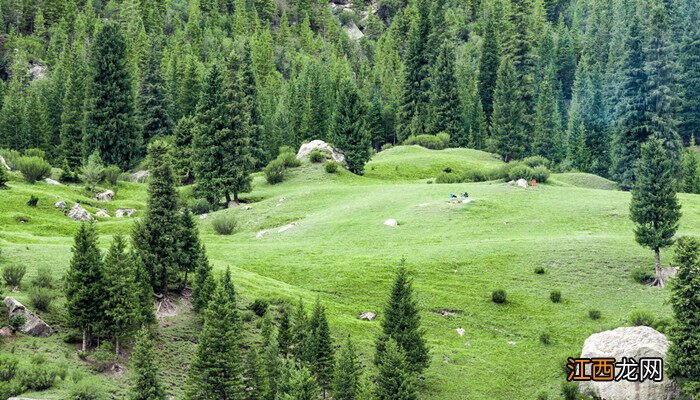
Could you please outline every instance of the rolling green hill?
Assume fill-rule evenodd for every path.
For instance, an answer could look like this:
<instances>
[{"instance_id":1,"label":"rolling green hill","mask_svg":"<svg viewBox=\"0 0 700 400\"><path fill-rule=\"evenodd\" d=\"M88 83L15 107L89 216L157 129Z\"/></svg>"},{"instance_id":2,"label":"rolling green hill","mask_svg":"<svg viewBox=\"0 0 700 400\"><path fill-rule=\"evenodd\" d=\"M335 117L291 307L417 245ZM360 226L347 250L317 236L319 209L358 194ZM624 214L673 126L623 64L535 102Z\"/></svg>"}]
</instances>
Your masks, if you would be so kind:
<instances>
[{"instance_id":1,"label":"rolling green hill","mask_svg":"<svg viewBox=\"0 0 700 400\"><path fill-rule=\"evenodd\" d=\"M635 244L628 215L629 193L611 190L598 179L587 178L593 188L568 174L555 176L554 183L523 189L496 182L450 185L417 183L448 166L454 169L498 166L500 162L487 153L463 149L439 151L399 147L377 154L367 168L366 178L343 172L331 176L319 165L306 164L289 172L286 182L272 186L256 175L253 191L245 196L251 209L240 207L216 212L236 214L240 227L232 236L216 236L211 226L212 214L198 222L210 258L218 271L230 266L246 307L255 298L312 302L318 297L326 303L336 343L351 334L369 366L375 338L380 330L379 321L360 321L357 314L366 310L381 313L396 266L403 257L412 272L433 361L421 386L424 399L531 399L541 392L556 395L563 380L562 366L566 357L579 354L584 338L597 331L624 325L631 311L642 308L667 319L666 291L633 283L629 271L640 266L652 267L652 254ZM0 243L5 263L20 262L28 266L27 283L40 265L51 267L58 278L66 269L71 255L72 235L78 225L52 206L57 200L88 202L92 212L102 205L85 197L80 186L29 185L14 179L9 190L0 191ZM158 347L165 381L173 385L172 394L179 394L196 331L188 312L161 320ZM100 220L97 224L103 248L113 233L129 233L132 223L145 208L146 184L120 183L114 203L103 204L110 214L119 207L137 208L134 218ZM73 370L88 370L58 334L50 339L19 338L4 345L25 356L40 352ZM679 195L684 208L679 234L700 235L700 195ZM450 204L448 194L466 190L476 200L469 204ZM125 384L117 373L99 376L120 394ZM500 306L490 301L494 289L506 289L509 302ZM60 398L64 385L31 397ZM549 300L550 290L562 290L562 303L556 305ZM40 198L37 209L24 204L32 193ZM595 322L587 317L590 309L600 310L603 317ZM551 335L551 345L539 343L543 332ZM398 228L382 224L388 218L398 219ZM532 272L538 265L547 269L543 276ZM454 310L456 315L442 316L438 310ZM668 264L672 251L664 251L662 260ZM27 292L12 294L26 302ZM58 322L57 316L47 315L47 321Z\"/></svg>"}]
</instances>

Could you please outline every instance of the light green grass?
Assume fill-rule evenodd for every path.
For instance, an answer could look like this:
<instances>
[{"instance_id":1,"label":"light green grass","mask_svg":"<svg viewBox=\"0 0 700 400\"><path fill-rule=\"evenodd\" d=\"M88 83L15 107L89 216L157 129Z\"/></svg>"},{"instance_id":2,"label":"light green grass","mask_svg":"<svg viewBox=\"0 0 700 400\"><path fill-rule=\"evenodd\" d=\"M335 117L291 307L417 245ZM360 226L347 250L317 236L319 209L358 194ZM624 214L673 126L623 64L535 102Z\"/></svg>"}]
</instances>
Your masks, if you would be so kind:
<instances>
[{"instance_id":1,"label":"light green grass","mask_svg":"<svg viewBox=\"0 0 700 400\"><path fill-rule=\"evenodd\" d=\"M421 180L435 177L448 167L455 173L462 174L467 171L474 170L490 170L503 165L496 155L477 150L461 148L455 148L440 150L431 150L416 145L412 146L397 146L381 152L377 153L365 167L365 177L391 181Z\"/></svg>"},{"instance_id":2,"label":"light green grass","mask_svg":"<svg viewBox=\"0 0 700 400\"><path fill-rule=\"evenodd\" d=\"M606 190L618 190L618 185L614 182L594 174L584 173L559 173L557 174L553 174L550 178L551 183L566 186L570 186L593 189Z\"/></svg>"},{"instance_id":3,"label":"light green grass","mask_svg":"<svg viewBox=\"0 0 700 400\"><path fill-rule=\"evenodd\" d=\"M368 365L381 322L358 321L358 312L377 311L381 320L395 268L402 257L412 272L433 361L422 383L422 399L534 399L541 391L555 397L563 380L562 362L569 356L579 355L583 342L591 333L624 325L632 309L648 309L660 317L669 317L668 292L633 283L629 271L638 266L652 266L652 254L633 242L632 226L628 218L629 193L550 184L528 189L511 187L504 183L428 185L424 183L399 182L390 175L391 159L401 168L415 167L405 179L412 181L428 176L414 161L401 162L402 156L391 153L408 151L407 161L428 157L422 150L398 148L377 154L372 163L376 166L374 176L358 177L343 171L333 175L325 173L322 166L308 164L290 171L286 182L272 186L256 175L253 192L243 197L251 200L252 210L243 210L242 207L218 212L236 214L240 230L229 236L216 236L210 224L211 218L198 220L209 255L218 272L230 266L245 306L257 297L295 301L301 296L309 304L318 297L326 304L336 343L341 343L348 333L357 341ZM39 265L51 266L59 277L69 265L71 235L78 226L41 200L38 211L23 204L33 191L48 199L77 197L80 187L52 187L11 182L12 190L0 192L0 245L9 260L20 260L28 266L29 281ZM159 344L164 379L171 384L183 384L184 366L192 350L193 329L190 321L175 318L168 328L160 329L165 338ZM679 195L684 211L679 234L700 235L700 195ZM108 210L127 203L143 212L146 185L125 184ZM102 246L106 247L115 232L129 232L132 222L129 219L98 222ZM467 156L471 151L454 151L464 165L494 167L500 162L479 151L473 164ZM449 204L448 194L467 190L476 201L470 204ZM508 294L508 304L496 305L489 300L493 289L505 289ZM22 213L32 217L30 223L19 224L6 214ZM431 171L439 171L447 153L427 151L437 156ZM433 311L444 308L464 311L462 314L444 318ZM562 304L552 304L548 293L554 289L562 290ZM57 337L45 340L54 347L73 351ZM602 311L602 320L592 321L587 316L589 309ZM538 341L541 333L548 332L553 342L545 346ZM28 338L13 343L19 353L30 351L24 346ZM391 228L382 224L386 219L397 218L399 227ZM291 222L299 223L281 234L278 228ZM546 275L533 274L536 265L546 267ZM662 251L662 258L667 265L673 251ZM60 397L60 389L46 396ZM255 237L262 230L268 231L262 238ZM455 329L466 329L462 338Z\"/></svg>"}]
</instances>

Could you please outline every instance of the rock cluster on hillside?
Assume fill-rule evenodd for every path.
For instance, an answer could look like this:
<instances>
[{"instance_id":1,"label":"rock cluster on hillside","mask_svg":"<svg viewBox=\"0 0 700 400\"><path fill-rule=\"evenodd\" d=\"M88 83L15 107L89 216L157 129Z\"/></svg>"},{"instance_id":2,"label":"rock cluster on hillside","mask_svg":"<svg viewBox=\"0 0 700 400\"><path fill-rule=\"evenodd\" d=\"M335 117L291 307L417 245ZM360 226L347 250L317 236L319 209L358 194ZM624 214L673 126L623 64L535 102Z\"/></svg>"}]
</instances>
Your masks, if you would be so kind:
<instances>
[{"instance_id":1,"label":"rock cluster on hillside","mask_svg":"<svg viewBox=\"0 0 700 400\"><path fill-rule=\"evenodd\" d=\"M53 329L47 324L32 312L27 309L22 303L11 297L5 297L4 302L8 310L8 318L12 318L18 316L23 316L26 322L19 328L19 331L24 334L37 337L48 337L54 333Z\"/></svg>"},{"instance_id":2,"label":"rock cluster on hillside","mask_svg":"<svg viewBox=\"0 0 700 400\"><path fill-rule=\"evenodd\" d=\"M92 215L79 204L77 202L70 210L68 213L68 217L69 217L75 221L79 221L86 222L92 221L94 219Z\"/></svg>"}]
</instances>

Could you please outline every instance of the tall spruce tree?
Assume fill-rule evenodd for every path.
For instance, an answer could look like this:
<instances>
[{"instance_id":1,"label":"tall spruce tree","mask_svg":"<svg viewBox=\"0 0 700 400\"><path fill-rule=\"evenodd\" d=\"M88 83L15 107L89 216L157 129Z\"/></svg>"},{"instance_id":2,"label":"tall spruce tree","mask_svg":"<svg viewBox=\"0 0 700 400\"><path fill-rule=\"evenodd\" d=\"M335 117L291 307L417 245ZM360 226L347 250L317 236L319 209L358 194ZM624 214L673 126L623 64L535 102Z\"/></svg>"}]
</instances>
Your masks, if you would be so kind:
<instances>
[{"instance_id":1,"label":"tall spruce tree","mask_svg":"<svg viewBox=\"0 0 700 400\"><path fill-rule=\"evenodd\" d=\"M305 345L304 354L304 358L309 368L317 380L318 384L323 391L323 399L327 398L327 393L331 388L333 376L333 371L335 363L334 356L334 350L332 340L324 306L317 299L308 327L308 334Z\"/></svg>"},{"instance_id":2,"label":"tall spruce tree","mask_svg":"<svg viewBox=\"0 0 700 400\"><path fill-rule=\"evenodd\" d=\"M483 110L489 122L493 111L493 98L497 80L497 73L500 63L500 49L497 32L495 30L493 11L487 16L486 25L484 29L481 53L479 64L478 86Z\"/></svg>"},{"instance_id":3,"label":"tall spruce tree","mask_svg":"<svg viewBox=\"0 0 700 400\"><path fill-rule=\"evenodd\" d=\"M205 250L200 240L198 228L195 219L188 207L183 207L180 216L180 236L178 239L178 246L179 254L177 259L178 263L178 273L181 279L183 289L188 283L189 277L195 270L201 258L200 252Z\"/></svg>"},{"instance_id":4,"label":"tall spruce tree","mask_svg":"<svg viewBox=\"0 0 700 400\"><path fill-rule=\"evenodd\" d=\"M104 278L105 300L103 304L104 317L101 324L101 332L106 334L113 338L115 346L115 353L119 355L121 340L131 337L136 329L141 316L139 308L133 306L138 303L138 289L136 284L133 257L127 253L126 242L122 236L116 235L104 259Z\"/></svg>"},{"instance_id":5,"label":"tall spruce tree","mask_svg":"<svg viewBox=\"0 0 700 400\"><path fill-rule=\"evenodd\" d=\"M696 238L683 237L678 240L674 263L679 267L673 284L670 301L674 314L673 328L668 332L671 343L668 354L668 374L677 381L688 395L696 395L700 387L700 365L696 362L700 356L700 313L700 254L700 243Z\"/></svg>"},{"instance_id":6,"label":"tall spruce tree","mask_svg":"<svg viewBox=\"0 0 700 400\"><path fill-rule=\"evenodd\" d=\"M693 138L695 143L700 143L700 29L696 26L691 34L689 34L684 44L680 56L681 78L682 84L680 89L681 97L679 132L685 144L688 146Z\"/></svg>"},{"instance_id":7,"label":"tall spruce tree","mask_svg":"<svg viewBox=\"0 0 700 400\"><path fill-rule=\"evenodd\" d=\"M449 134L452 143L456 143L461 134L460 130L462 119L462 107L457 86L455 84L455 67L456 61L453 46L446 38L440 46L437 55L431 76L430 95L430 112L429 131L434 134L443 133Z\"/></svg>"},{"instance_id":8,"label":"tall spruce tree","mask_svg":"<svg viewBox=\"0 0 700 400\"><path fill-rule=\"evenodd\" d=\"M673 167L671 162L668 158L660 140L652 139L642 146L642 155L636 166L636 181L632 190L632 197L630 205L630 216L635 225L635 239L641 245L654 250L656 277L653 285L664 287L664 283L661 273L660 249L671 245L678 226L678 222L681 215L680 210L681 206L677 199L675 190L676 182L673 173Z\"/></svg>"},{"instance_id":9,"label":"tall spruce tree","mask_svg":"<svg viewBox=\"0 0 700 400\"><path fill-rule=\"evenodd\" d=\"M506 162L522 157L526 152L527 130L524 119L525 107L521 95L514 66L510 58L504 58L498 70L498 78L494 94L493 111L491 122L491 133L494 149L502 158Z\"/></svg>"},{"instance_id":10,"label":"tall spruce tree","mask_svg":"<svg viewBox=\"0 0 700 400\"><path fill-rule=\"evenodd\" d=\"M375 391L374 395L376 400L414 400L418 399L418 395L415 381L415 377L411 369L410 362L402 349L393 339L389 339L386 343L382 352L378 354L378 372L375 381Z\"/></svg>"},{"instance_id":11,"label":"tall spruce tree","mask_svg":"<svg viewBox=\"0 0 700 400\"><path fill-rule=\"evenodd\" d=\"M402 264L398 269L392 289L390 298L385 308L382 323L383 334L377 341L377 350L375 362L378 366L386 349L386 344L389 339L394 340L405 354L408 361L409 370L420 375L429 365L430 359L429 350L424 337L424 332L420 325L420 317L417 303L413 295L413 285L402 260Z\"/></svg>"},{"instance_id":12,"label":"tall spruce tree","mask_svg":"<svg viewBox=\"0 0 700 400\"><path fill-rule=\"evenodd\" d=\"M68 325L82 331L82 351L86 351L92 335L100 326L104 313L103 303L105 298L103 265L100 251L97 245L97 237L94 224L90 223L82 223L75 236L75 242L72 250L73 254L67 274L65 284L66 306L68 317Z\"/></svg>"},{"instance_id":13,"label":"tall spruce tree","mask_svg":"<svg viewBox=\"0 0 700 400\"><path fill-rule=\"evenodd\" d=\"M144 218L134 227L133 238L134 245L145 265L150 277L152 286L157 293L167 293L168 285L177 278L179 264L181 228L181 218L179 208L179 200L171 164L168 145L162 141L154 141L149 147L148 152L150 176L148 184L148 195L147 208Z\"/></svg>"},{"instance_id":14,"label":"tall spruce tree","mask_svg":"<svg viewBox=\"0 0 700 400\"><path fill-rule=\"evenodd\" d=\"M153 345L149 337L149 333L147 329L143 328L137 333L136 341L130 359L130 383L128 400L165 400L166 396L162 386L158 377L158 366L155 360Z\"/></svg>"},{"instance_id":15,"label":"tall spruce tree","mask_svg":"<svg viewBox=\"0 0 700 400\"><path fill-rule=\"evenodd\" d=\"M195 274L194 281L192 285L192 304L195 312L201 312L205 310L212 296L216 286L216 283L212 275L212 268L206 255L205 249L202 245L194 272Z\"/></svg>"},{"instance_id":16,"label":"tall spruce tree","mask_svg":"<svg viewBox=\"0 0 700 400\"><path fill-rule=\"evenodd\" d=\"M70 53L62 108L60 134L60 152L68 167L74 170L82 164L83 131L85 100L85 68L77 49L73 49Z\"/></svg>"},{"instance_id":17,"label":"tall spruce tree","mask_svg":"<svg viewBox=\"0 0 700 400\"><path fill-rule=\"evenodd\" d=\"M247 101L250 114L249 146L253 163L253 167L259 168L267 164L270 158L270 151L263 124L261 112L259 87L253 66L250 41L246 40L243 45L239 69L241 90L243 91Z\"/></svg>"},{"instance_id":18,"label":"tall spruce tree","mask_svg":"<svg viewBox=\"0 0 700 400\"><path fill-rule=\"evenodd\" d=\"M353 79L346 77L341 79L338 92L338 97L334 113L334 118L333 141L335 145L343 150L350 171L357 174L363 173L365 163L369 160L370 156L369 151L371 145L371 141L370 133L366 125L366 107L363 99Z\"/></svg>"},{"instance_id":19,"label":"tall spruce tree","mask_svg":"<svg viewBox=\"0 0 700 400\"><path fill-rule=\"evenodd\" d=\"M139 113L144 142L148 143L152 138L169 136L172 132L172 121L169 114L171 107L167 96L164 78L161 74L161 69L160 67L162 58L160 46L156 38L151 39L148 60L141 85L139 98Z\"/></svg>"},{"instance_id":20,"label":"tall spruce tree","mask_svg":"<svg viewBox=\"0 0 700 400\"><path fill-rule=\"evenodd\" d=\"M553 79L552 72L540 82L535 109L533 152L555 162L560 162L563 158L563 146L561 124L561 115L558 106Z\"/></svg>"},{"instance_id":21,"label":"tall spruce tree","mask_svg":"<svg viewBox=\"0 0 700 400\"><path fill-rule=\"evenodd\" d=\"M359 360L352 340L349 337L345 345L341 350L336 367L333 385L333 400L355 400L360 399L360 379L362 375L362 366Z\"/></svg>"},{"instance_id":22,"label":"tall spruce tree","mask_svg":"<svg viewBox=\"0 0 700 400\"><path fill-rule=\"evenodd\" d=\"M97 150L107 165L116 165L124 170L130 168L141 154L142 142L141 133L136 123L133 93L133 84L126 52L126 44L118 24L106 21L96 35L92 48L90 60L90 81L88 87L88 98L84 136L84 157Z\"/></svg>"}]
</instances>

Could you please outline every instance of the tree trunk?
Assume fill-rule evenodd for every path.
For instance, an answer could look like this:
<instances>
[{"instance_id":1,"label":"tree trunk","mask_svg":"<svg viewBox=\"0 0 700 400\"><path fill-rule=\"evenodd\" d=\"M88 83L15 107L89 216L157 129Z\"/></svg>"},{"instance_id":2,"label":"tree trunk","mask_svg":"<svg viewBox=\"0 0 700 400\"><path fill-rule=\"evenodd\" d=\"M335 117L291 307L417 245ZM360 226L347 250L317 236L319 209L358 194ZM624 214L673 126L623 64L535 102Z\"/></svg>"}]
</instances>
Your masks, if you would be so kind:
<instances>
[{"instance_id":1,"label":"tree trunk","mask_svg":"<svg viewBox=\"0 0 700 400\"><path fill-rule=\"evenodd\" d=\"M82 336L82 352L84 352L86 351L87 333L87 329L83 329Z\"/></svg>"},{"instance_id":2,"label":"tree trunk","mask_svg":"<svg viewBox=\"0 0 700 400\"><path fill-rule=\"evenodd\" d=\"M664 287L664 283L663 278L661 272L660 251L659 249L655 249L655 279L653 283L652 282L652 286L657 287Z\"/></svg>"},{"instance_id":3,"label":"tree trunk","mask_svg":"<svg viewBox=\"0 0 700 400\"><path fill-rule=\"evenodd\" d=\"M118 357L119 354L120 346L119 338L117 337L115 337L115 353Z\"/></svg>"},{"instance_id":4,"label":"tree trunk","mask_svg":"<svg viewBox=\"0 0 700 400\"><path fill-rule=\"evenodd\" d=\"M237 206L239 203L239 201L238 192L234 192L234 202Z\"/></svg>"},{"instance_id":5,"label":"tree trunk","mask_svg":"<svg viewBox=\"0 0 700 400\"><path fill-rule=\"evenodd\" d=\"M225 193L226 203L226 208L229 208L230 206L231 201L232 201L230 193L228 191Z\"/></svg>"}]
</instances>

